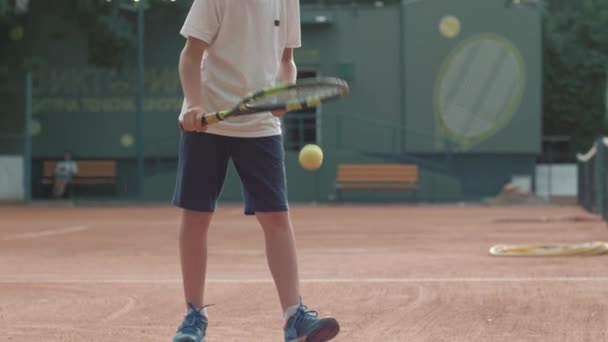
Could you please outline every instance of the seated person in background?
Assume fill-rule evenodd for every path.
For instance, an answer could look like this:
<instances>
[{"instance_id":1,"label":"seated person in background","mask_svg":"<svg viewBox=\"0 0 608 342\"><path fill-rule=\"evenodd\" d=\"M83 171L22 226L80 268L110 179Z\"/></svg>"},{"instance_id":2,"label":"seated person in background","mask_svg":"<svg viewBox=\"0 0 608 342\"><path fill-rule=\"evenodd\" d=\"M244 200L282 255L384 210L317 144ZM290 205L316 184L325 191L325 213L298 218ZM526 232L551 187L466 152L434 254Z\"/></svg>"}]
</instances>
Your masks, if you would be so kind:
<instances>
[{"instance_id":1,"label":"seated person in background","mask_svg":"<svg viewBox=\"0 0 608 342\"><path fill-rule=\"evenodd\" d=\"M78 167L76 162L72 160L70 151L66 150L64 153L64 158L62 161L58 161L55 168L55 174L54 172L55 179L53 191L53 198L61 198L64 194L67 186L72 179L74 175L78 174Z\"/></svg>"}]
</instances>

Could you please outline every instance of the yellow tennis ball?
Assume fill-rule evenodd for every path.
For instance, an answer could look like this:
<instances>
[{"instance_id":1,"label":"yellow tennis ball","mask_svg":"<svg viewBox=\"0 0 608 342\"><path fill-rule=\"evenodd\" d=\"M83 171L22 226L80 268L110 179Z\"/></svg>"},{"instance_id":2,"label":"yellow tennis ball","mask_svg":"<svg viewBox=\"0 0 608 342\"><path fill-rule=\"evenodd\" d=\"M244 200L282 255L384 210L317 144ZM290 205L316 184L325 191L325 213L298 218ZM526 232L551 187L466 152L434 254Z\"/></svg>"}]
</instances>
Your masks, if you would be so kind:
<instances>
[{"instance_id":1,"label":"yellow tennis ball","mask_svg":"<svg viewBox=\"0 0 608 342\"><path fill-rule=\"evenodd\" d=\"M299 160L300 164L304 169L311 170L315 170L319 168L322 164L323 158L323 152L321 148L317 145L313 144L306 144L301 150L299 156Z\"/></svg>"},{"instance_id":2,"label":"yellow tennis ball","mask_svg":"<svg viewBox=\"0 0 608 342\"><path fill-rule=\"evenodd\" d=\"M439 27L441 34L448 38L454 38L460 33L461 29L461 25L460 21L456 16L448 15L443 17L440 21Z\"/></svg>"}]
</instances>

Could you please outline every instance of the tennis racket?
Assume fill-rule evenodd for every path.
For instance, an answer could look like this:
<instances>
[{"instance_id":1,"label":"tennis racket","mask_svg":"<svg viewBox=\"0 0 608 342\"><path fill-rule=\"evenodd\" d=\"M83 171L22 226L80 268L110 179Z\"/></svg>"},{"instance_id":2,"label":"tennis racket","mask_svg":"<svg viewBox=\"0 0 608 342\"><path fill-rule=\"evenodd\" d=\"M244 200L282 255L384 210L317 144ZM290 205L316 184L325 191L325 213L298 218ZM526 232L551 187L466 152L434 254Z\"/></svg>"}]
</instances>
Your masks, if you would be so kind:
<instances>
[{"instance_id":1,"label":"tennis racket","mask_svg":"<svg viewBox=\"0 0 608 342\"><path fill-rule=\"evenodd\" d=\"M490 254L496 256L587 256L600 255L608 253L608 242L598 241L592 241L594 242L576 243L534 244L514 245L495 245L490 248Z\"/></svg>"},{"instance_id":2,"label":"tennis racket","mask_svg":"<svg viewBox=\"0 0 608 342\"><path fill-rule=\"evenodd\" d=\"M209 113L202 113L197 115L197 121L203 126L214 124L230 117L253 114L270 111L284 110L288 112L313 108L317 107L322 103L330 100L339 98L347 95L350 90L346 81L337 78L325 77L319 78L307 78L299 80L291 84L282 84L265 88L255 92L245 97L233 109Z\"/></svg>"}]
</instances>

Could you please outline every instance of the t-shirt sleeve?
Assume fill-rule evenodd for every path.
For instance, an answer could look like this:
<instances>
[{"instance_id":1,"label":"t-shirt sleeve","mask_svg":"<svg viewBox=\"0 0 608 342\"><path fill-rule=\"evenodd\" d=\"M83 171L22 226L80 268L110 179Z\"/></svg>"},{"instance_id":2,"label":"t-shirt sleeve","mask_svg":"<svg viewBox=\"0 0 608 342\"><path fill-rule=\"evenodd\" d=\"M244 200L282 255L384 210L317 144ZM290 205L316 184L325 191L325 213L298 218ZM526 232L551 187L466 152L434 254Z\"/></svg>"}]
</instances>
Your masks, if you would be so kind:
<instances>
[{"instance_id":1,"label":"t-shirt sleeve","mask_svg":"<svg viewBox=\"0 0 608 342\"><path fill-rule=\"evenodd\" d=\"M285 0L286 4L287 20L287 31L286 48L299 48L301 45L301 32L300 9L300 5L299 0Z\"/></svg>"},{"instance_id":2,"label":"t-shirt sleeve","mask_svg":"<svg viewBox=\"0 0 608 342\"><path fill-rule=\"evenodd\" d=\"M219 0L194 0L189 12L179 33L186 38L191 37L202 40L208 44L212 43L218 33L221 19L220 16L220 11L217 2Z\"/></svg>"}]
</instances>

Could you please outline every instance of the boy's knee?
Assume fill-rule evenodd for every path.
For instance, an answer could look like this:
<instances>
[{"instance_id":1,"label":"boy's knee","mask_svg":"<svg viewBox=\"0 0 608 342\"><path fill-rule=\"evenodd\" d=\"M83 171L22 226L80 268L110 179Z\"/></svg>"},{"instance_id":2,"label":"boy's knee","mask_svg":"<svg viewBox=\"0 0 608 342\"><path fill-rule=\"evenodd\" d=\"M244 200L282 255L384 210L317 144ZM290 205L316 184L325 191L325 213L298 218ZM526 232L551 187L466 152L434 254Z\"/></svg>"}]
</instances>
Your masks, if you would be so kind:
<instances>
[{"instance_id":1,"label":"boy's knee","mask_svg":"<svg viewBox=\"0 0 608 342\"><path fill-rule=\"evenodd\" d=\"M211 212L206 212L183 209L182 212L182 226L189 228L195 228L207 229L210 223L213 213Z\"/></svg>"},{"instance_id":2,"label":"boy's knee","mask_svg":"<svg viewBox=\"0 0 608 342\"><path fill-rule=\"evenodd\" d=\"M269 213L256 213L257 218L260 223L266 234L270 234L275 233L284 232L292 229L290 220L288 212L271 212Z\"/></svg>"}]
</instances>

